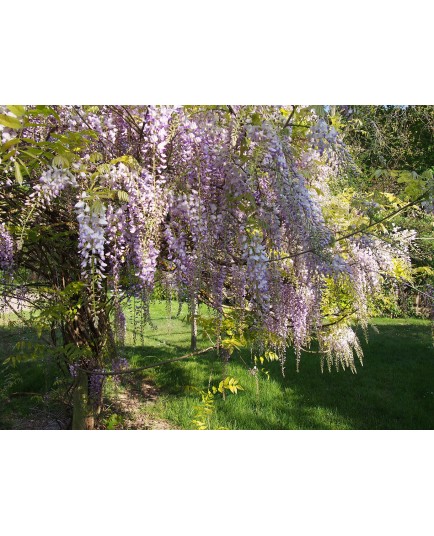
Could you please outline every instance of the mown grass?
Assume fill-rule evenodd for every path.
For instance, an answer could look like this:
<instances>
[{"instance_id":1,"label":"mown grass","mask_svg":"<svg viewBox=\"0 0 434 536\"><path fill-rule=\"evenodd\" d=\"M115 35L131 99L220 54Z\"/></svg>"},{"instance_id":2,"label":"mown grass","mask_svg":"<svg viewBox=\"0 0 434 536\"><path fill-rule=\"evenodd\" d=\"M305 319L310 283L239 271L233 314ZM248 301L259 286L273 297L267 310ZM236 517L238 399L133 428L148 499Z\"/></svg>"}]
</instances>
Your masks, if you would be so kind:
<instances>
[{"instance_id":1,"label":"mown grass","mask_svg":"<svg viewBox=\"0 0 434 536\"><path fill-rule=\"evenodd\" d=\"M302 356L300 372L296 373L294 357L289 349L284 377L278 363L264 364L268 376L262 371L255 377L248 371L252 365L250 353L234 354L225 368L214 353L148 370L141 374L158 385L161 395L157 402L146 407L155 417L167 419L180 428L191 429L200 403L199 390L207 391L209 385L217 385L224 376L235 377L245 389L236 395L228 394L225 400L218 394L214 396L215 406L209 422L211 428L246 429L432 429L434 425L434 353L429 322L415 319L374 319L373 324L379 331L369 328L369 344L363 343L365 356L364 366L358 365L357 375L347 371L321 372L318 355L306 354ZM148 326L143 333L143 339L137 337L134 342L130 320L126 342L125 353L132 366L141 366L189 353L190 327L183 319L186 313L185 307L179 318L169 318L165 302L152 305L152 316L156 329ZM15 389L43 392L53 380L41 364L30 362L20 364L20 372L24 373L23 383ZM12 342L20 337L35 337L29 330L13 333L10 327L0 329L0 343L7 334ZM5 354L5 344L0 345L0 357ZM200 341L201 346L209 346L209 341Z\"/></svg>"},{"instance_id":2,"label":"mown grass","mask_svg":"<svg viewBox=\"0 0 434 536\"><path fill-rule=\"evenodd\" d=\"M35 330L21 325L13 314L3 314L0 319L0 429L17 428L24 428L30 412L45 411L47 403L43 396L52 389L57 378L55 364L49 359L34 359L29 355L14 365L5 362L10 356L19 354L16 345L23 342L29 346L40 343Z\"/></svg>"},{"instance_id":3,"label":"mown grass","mask_svg":"<svg viewBox=\"0 0 434 536\"><path fill-rule=\"evenodd\" d=\"M369 344L363 343L365 358L363 367L359 363L357 375L347 371L321 372L318 355L303 354L299 374L295 369L295 358L289 349L284 378L278 363L265 364L269 377L262 372L254 378L247 369L252 366L250 353L234 354L225 369L214 353L148 371L147 376L154 380L163 394L152 410L159 416L170 420L183 429L194 428L195 407L200 405L200 395L185 388L189 386L207 391L209 383L216 386L224 375L235 377L245 389L236 395L229 394L224 401L220 395L215 396L215 410L210 421L213 428L223 427L231 429L432 429L434 425L434 352L429 321L415 319L376 319L372 322L378 332L369 328ZM157 330L145 330L144 346L128 347L129 358L138 365L154 362L156 358L145 357L150 353L161 359L187 353L189 346L189 326L179 320L167 320L164 304L154 306L154 316ZM202 341L205 347L209 341Z\"/></svg>"}]
</instances>

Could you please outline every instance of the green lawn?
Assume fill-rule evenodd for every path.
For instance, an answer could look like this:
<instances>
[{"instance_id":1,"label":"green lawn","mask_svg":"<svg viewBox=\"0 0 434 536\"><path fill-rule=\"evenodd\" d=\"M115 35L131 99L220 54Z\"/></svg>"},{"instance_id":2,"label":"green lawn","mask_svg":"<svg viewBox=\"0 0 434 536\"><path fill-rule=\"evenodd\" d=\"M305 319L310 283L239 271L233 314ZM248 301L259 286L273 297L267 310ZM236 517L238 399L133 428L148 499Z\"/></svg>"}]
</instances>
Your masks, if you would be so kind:
<instances>
[{"instance_id":1,"label":"green lawn","mask_svg":"<svg viewBox=\"0 0 434 536\"><path fill-rule=\"evenodd\" d=\"M156 402L146 406L146 411L156 418L169 420L175 426L186 429L194 428L195 409L200 403L200 395L187 387L192 386L197 390L207 390L211 378L211 385L217 385L224 375L236 378L245 389L236 395L228 394L225 401L220 395L214 396L215 408L210 418L211 428L248 429L432 429L434 425L434 352L429 321L414 319L375 319L373 323L379 331L369 328L369 344L363 343L365 355L364 366L358 365L357 375L347 371L321 373L318 357L312 354L303 355L299 374L295 370L295 363L292 352L288 351L286 374L283 378L278 362L265 365L270 379L263 373L256 378L247 371L252 364L249 353L234 354L225 371L214 353L146 371L142 376L155 383L161 392ZM182 312L179 319L169 319L165 303L152 306L152 315L156 329L146 328L142 342L139 338L133 343L132 332L128 333L125 352L132 365L140 366L189 353L189 326L182 319L186 312ZM43 392L51 386L55 378L52 371L42 364L28 361L19 366L24 379L14 386L14 390ZM0 328L0 359L21 337L34 338L30 330L6 327ZM28 400L15 399L7 405L8 411L25 412ZM10 422L2 414L0 408L0 427L10 427ZM0 390L8 377L2 373ZM202 341L203 346L208 346L210 341Z\"/></svg>"},{"instance_id":2,"label":"green lawn","mask_svg":"<svg viewBox=\"0 0 434 536\"><path fill-rule=\"evenodd\" d=\"M246 390L236 395L228 395L225 400L215 395L215 410L212 420L213 427L224 427L232 429L430 429L434 427L434 352L429 321L414 319L375 319L373 323L380 333L369 328L369 344L363 344L365 353L364 366L358 365L357 375L347 371L321 373L318 357L312 354L303 355L299 374L295 369L295 360L289 350L285 378L278 363L268 364L269 379L262 373L257 380L248 372L246 365L251 366L250 354L234 355L226 369L225 376L234 376ZM181 428L191 428L199 396L185 389L189 385L206 390L211 376L211 384L216 385L222 378L222 365L213 354L185 362L175 363L148 372L147 376L155 381L163 393L153 410L159 415L172 421ZM137 365L155 362L155 358L143 357L150 353L159 358L181 355L188 352L189 326L178 320L166 321L165 307L157 305L153 308L157 331L147 330L144 347L128 348L129 356Z\"/></svg>"}]
</instances>

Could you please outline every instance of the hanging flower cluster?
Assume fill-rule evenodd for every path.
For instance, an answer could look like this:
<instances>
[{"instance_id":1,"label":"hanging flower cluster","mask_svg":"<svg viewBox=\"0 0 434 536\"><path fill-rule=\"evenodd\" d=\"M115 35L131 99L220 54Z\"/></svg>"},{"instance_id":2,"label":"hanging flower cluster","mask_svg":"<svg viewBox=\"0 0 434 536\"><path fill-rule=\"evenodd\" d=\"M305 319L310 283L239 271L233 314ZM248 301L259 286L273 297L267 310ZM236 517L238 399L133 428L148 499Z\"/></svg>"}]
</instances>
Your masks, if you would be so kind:
<instances>
[{"instance_id":1,"label":"hanging flower cluster","mask_svg":"<svg viewBox=\"0 0 434 536\"><path fill-rule=\"evenodd\" d=\"M13 265L13 240L4 223L0 223L0 271L7 272L11 272Z\"/></svg>"},{"instance_id":2,"label":"hanging flower cluster","mask_svg":"<svg viewBox=\"0 0 434 536\"><path fill-rule=\"evenodd\" d=\"M72 173L66 170L53 167L46 169L40 177L38 183L34 186L33 191L29 197L30 201L30 204L35 205L35 204L48 207L60 194L66 187L70 186L77 187L77 182Z\"/></svg>"},{"instance_id":3,"label":"hanging flower cluster","mask_svg":"<svg viewBox=\"0 0 434 536\"><path fill-rule=\"evenodd\" d=\"M104 277L104 272L106 267L104 246L105 244L105 233L104 229L107 224L106 215L106 208L101 202L93 200L93 202L89 200L89 195L84 191L75 206L79 228L79 249L82 260L81 263L83 274L86 277L90 274L97 279L99 287L101 283L100 279Z\"/></svg>"},{"instance_id":4,"label":"hanging flower cluster","mask_svg":"<svg viewBox=\"0 0 434 536\"><path fill-rule=\"evenodd\" d=\"M322 368L326 362L329 371L334 363L337 370L341 367L344 369L349 368L355 373L354 352L362 363L363 352L357 337L353 330L350 326L337 326L333 329L330 329L326 334L321 336L320 340L323 350L323 357L321 363Z\"/></svg>"},{"instance_id":5,"label":"hanging flower cluster","mask_svg":"<svg viewBox=\"0 0 434 536\"><path fill-rule=\"evenodd\" d=\"M311 127L309 135L312 148L319 152L320 157L325 153L333 152L333 149L338 140L338 133L333 127L329 127L324 119L321 118Z\"/></svg>"}]
</instances>

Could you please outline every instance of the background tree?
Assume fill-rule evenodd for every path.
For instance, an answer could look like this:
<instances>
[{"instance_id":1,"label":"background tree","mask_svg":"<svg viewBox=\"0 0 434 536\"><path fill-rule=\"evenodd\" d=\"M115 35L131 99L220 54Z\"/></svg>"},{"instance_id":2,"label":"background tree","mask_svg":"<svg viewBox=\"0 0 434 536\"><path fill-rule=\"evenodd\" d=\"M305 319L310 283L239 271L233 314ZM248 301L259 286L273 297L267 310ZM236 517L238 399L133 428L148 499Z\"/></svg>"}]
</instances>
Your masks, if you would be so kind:
<instances>
[{"instance_id":1,"label":"background tree","mask_svg":"<svg viewBox=\"0 0 434 536\"><path fill-rule=\"evenodd\" d=\"M434 106L392 106L338 106L334 108L335 120L340 126L343 137L361 171L353 175L349 182L358 190L381 203L382 193L386 192L391 200L393 195L404 202L417 197L424 191L426 180L431 181L434 168ZM416 302L416 313L423 312L427 314L429 310L431 288L434 284L434 244L433 237L434 221L431 208L424 204L428 211L416 205L394 218L393 223L401 228L414 229L417 233L417 238L410 251L413 269L414 284L402 286L401 299L401 312L413 314L414 310L409 302ZM420 308L421 303L428 307Z\"/></svg>"},{"instance_id":2,"label":"background tree","mask_svg":"<svg viewBox=\"0 0 434 536\"><path fill-rule=\"evenodd\" d=\"M434 106L411 106L338 106L334 108L340 113L345 132L345 142L351 147L355 157L367 175L373 170L381 169L414 171L420 174L434 166ZM381 189L387 190L385 183Z\"/></svg>"}]
</instances>

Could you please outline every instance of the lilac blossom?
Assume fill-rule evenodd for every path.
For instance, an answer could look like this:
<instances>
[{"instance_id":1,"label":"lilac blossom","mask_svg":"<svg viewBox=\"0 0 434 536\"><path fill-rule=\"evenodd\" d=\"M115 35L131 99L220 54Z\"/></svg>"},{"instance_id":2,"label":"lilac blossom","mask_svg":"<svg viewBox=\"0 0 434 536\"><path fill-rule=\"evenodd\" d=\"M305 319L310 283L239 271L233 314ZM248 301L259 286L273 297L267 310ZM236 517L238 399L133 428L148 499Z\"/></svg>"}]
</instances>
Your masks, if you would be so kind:
<instances>
[{"instance_id":1,"label":"lilac blossom","mask_svg":"<svg viewBox=\"0 0 434 536\"><path fill-rule=\"evenodd\" d=\"M52 201L57 198L64 189L68 186L76 187L77 183L76 179L69 170L60 169L53 167L54 168L49 168L43 172L38 183L33 187L33 192L30 196L30 202L40 204L48 207Z\"/></svg>"},{"instance_id":2,"label":"lilac blossom","mask_svg":"<svg viewBox=\"0 0 434 536\"><path fill-rule=\"evenodd\" d=\"M82 259L81 265L83 273L86 277L89 273L96 276L98 279L104 277L104 272L106 267L104 250L105 240L105 234L104 229L107 224L106 215L106 209L105 205L99 202L91 202L87 193L83 192L80 199L75 206L79 228L79 248Z\"/></svg>"},{"instance_id":3,"label":"lilac blossom","mask_svg":"<svg viewBox=\"0 0 434 536\"><path fill-rule=\"evenodd\" d=\"M13 240L11 236L6 227L5 223L0 223L0 270L6 272L11 272L13 265L13 255L14 253Z\"/></svg>"},{"instance_id":4,"label":"lilac blossom","mask_svg":"<svg viewBox=\"0 0 434 536\"><path fill-rule=\"evenodd\" d=\"M99 372L106 372L102 369L94 369L89 377L89 387L88 385L90 399L97 403L101 399L102 393L105 377L103 374L99 374Z\"/></svg>"}]
</instances>

